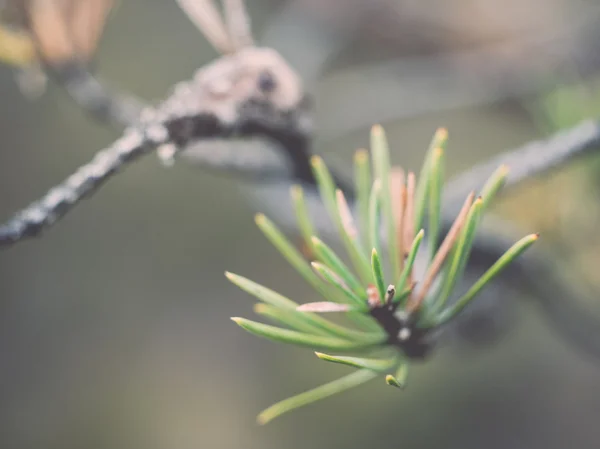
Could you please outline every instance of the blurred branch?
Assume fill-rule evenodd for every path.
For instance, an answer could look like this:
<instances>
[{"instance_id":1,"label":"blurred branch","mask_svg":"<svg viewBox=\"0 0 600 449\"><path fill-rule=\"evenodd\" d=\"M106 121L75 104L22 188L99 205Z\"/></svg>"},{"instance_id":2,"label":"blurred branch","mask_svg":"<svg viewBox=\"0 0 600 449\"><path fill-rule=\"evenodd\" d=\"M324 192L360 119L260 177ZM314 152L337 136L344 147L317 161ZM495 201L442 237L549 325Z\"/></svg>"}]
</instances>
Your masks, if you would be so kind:
<instances>
[{"instance_id":1,"label":"blurred branch","mask_svg":"<svg viewBox=\"0 0 600 449\"><path fill-rule=\"evenodd\" d=\"M403 98L394 98L394 90L382 89L383 81L371 75L373 90L368 89L368 97L361 98L357 95L367 95L365 88L354 89L355 97L349 97L347 105L337 105L330 115L351 129L358 125L352 116L343 115L347 111L366 110L372 113L374 109L355 107L371 103L378 106L389 106L394 115L435 108L456 106L461 101L472 101L474 85L480 99L491 93L497 94L508 77L498 75L498 68L490 69L491 61L487 53L470 52L459 56L448 56L450 62L440 63L440 59L423 59L423 66L404 67L413 83L409 89L404 83ZM32 236L51 224L85 195L96 188L126 162L147 153L157 146L172 143L172 133L164 127L165 123L157 122L139 130L134 130L127 136L109 147L108 151L99 154L96 160L71 176L67 181L19 215L3 229L5 234L1 237L8 244L25 236ZM600 129L598 123L589 121L543 141L530 143L518 149L506 152L491 161L475 167L450 183L446 200L451 205L443 211L442 220L447 230L456 215L455 198L463 198L472 190L478 190L484 181L498 165L507 164L512 167L507 183L514 186L528 179L568 163L574 157L590 153L600 143ZM53 59L52 67L69 67L61 78L72 95L83 107L120 124L136 121L138 106L124 107L121 99L101 88L79 58ZM228 159L234 163L224 165L205 146L205 151L196 153L196 161L203 165L208 163L241 173L249 173L258 183L266 181L259 175L260 163L250 168L230 151ZM490 258L497 259L506 249L505 240L488 233L474 243L473 254L478 256L482 264ZM304 153L293 147L280 136L273 138L274 130L268 127L256 128L253 134L276 141L287 155L296 155L291 164L308 163L308 142L301 142ZM192 115L185 108L192 92L184 89L166 111L177 114L177 125L187 130L189 124L187 120L199 118L196 110ZM544 277L534 276L517 264L533 293L541 300L553 301L558 287L552 292L534 282L544 282ZM461 64L477 67L482 71L456 71L454 81L460 84L462 91L455 86L447 86L449 69L461 57L466 58ZM229 137L234 133L230 126L213 134L209 122L203 135L186 136L185 143L222 136ZM270 123L269 110L253 108L249 111L253 123ZM292 171L274 152L271 166L288 180ZM534 78L537 82L545 70L533 63L531 77L522 82L528 87ZM320 55L324 61L326 53L333 54L334 45ZM540 268L546 278L553 275L548 270ZM558 309L554 307L545 307L552 313ZM423 82L424 74L431 74L430 78ZM369 123L378 120L370 114ZM477 83L481 79L487 80L488 84ZM552 316L553 321L560 320L560 316ZM506 82L513 87L520 83ZM348 88L349 83L344 82L344 91ZM465 73L469 73L471 77L464 79ZM68 64L74 60L74 69ZM564 285L565 297L568 288Z\"/></svg>"},{"instance_id":2,"label":"blurred branch","mask_svg":"<svg viewBox=\"0 0 600 449\"><path fill-rule=\"evenodd\" d=\"M125 126L136 123L143 107L142 103L132 96L112 90L94 76L90 68L108 16L113 7L113 0L58 0L36 1L12 0L7 3L9 25L0 28L0 58L22 69L43 65L49 75L62 85L79 106L98 119L118 125ZM6 47L10 53L1 50Z\"/></svg>"},{"instance_id":3,"label":"blurred branch","mask_svg":"<svg viewBox=\"0 0 600 449\"><path fill-rule=\"evenodd\" d=\"M409 57L338 71L324 78L317 86L316 97L328 99L319 103L317 112L322 135L327 139L377 123L411 117L431 112L486 103L538 91L542 83L563 64L582 66L591 64L587 47L573 54L574 42L587 42L583 37L589 38L589 29L595 27L599 13L593 10L577 23L570 22L550 35L522 37L515 49L515 43L487 44L479 49L447 52L437 55ZM346 47L359 23L359 14L350 15L348 23L329 23L311 15L297 2L291 2L283 7L271 21L262 40L263 45L274 48L291 57L302 79L311 84L321 77L330 61ZM73 44L53 53L71 56L65 59L45 58L46 64L56 79L80 106L101 120L125 126L133 123L144 105L137 99L112 90L93 76L85 59L74 57ZM57 35L65 36L66 21L61 28L60 16L54 13L54 19L46 17L38 27L39 43L47 42L48 27L62 32ZM370 89L364 89L365 80L370 80ZM356 109L355 104L370 105ZM507 50L510 54L509 58L504 57Z\"/></svg>"},{"instance_id":4,"label":"blurred branch","mask_svg":"<svg viewBox=\"0 0 600 449\"><path fill-rule=\"evenodd\" d=\"M136 124L145 106L142 101L128 93L118 92L99 79L89 70L88 65L75 58L60 65L48 67L48 72L67 92L77 105L100 121L123 127Z\"/></svg>"},{"instance_id":5,"label":"blurred branch","mask_svg":"<svg viewBox=\"0 0 600 449\"><path fill-rule=\"evenodd\" d=\"M533 252L523 254L517 264L507 267L503 284L502 300L509 294L506 290L532 293L529 297L547 321L551 329L555 332L574 348L600 361L600 315L597 307L589 307L585 305L597 305L598 294L589 283L583 282L578 275L575 280L567 276L563 267L554 252L547 252L542 244ZM505 249L512 243L512 239L506 235L511 226L505 222L497 222L493 228L488 228L486 238L478 237L475 245L480 251L474 251L472 257L475 266L489 266L493 261L491 255L497 251L496 247ZM481 251L488 245L488 250Z\"/></svg>"},{"instance_id":6,"label":"blurred branch","mask_svg":"<svg viewBox=\"0 0 600 449\"><path fill-rule=\"evenodd\" d=\"M444 217L453 217L461 207L461 199L465 193L482 188L485 181L499 165L508 165L509 169L505 187L514 187L534 177L542 175L562 167L578 158L590 155L600 149L600 123L593 120L586 120L571 128L559 132L544 140L534 141L516 149L504 152L491 159L475 165L450 181L444 196ZM600 337L598 333L600 318L585 307L588 299L597 295L581 282L572 288L560 269L555 268L555 258L548 254L524 254L521 262L508 268L506 274L507 286L535 293L532 297L537 305L551 324L553 329L578 348L600 359ZM473 260L476 265L483 266L489 265L500 251L507 247L511 239L503 237L510 227L508 223L497 221L492 229L488 228L484 238L478 237L474 243Z\"/></svg>"},{"instance_id":7,"label":"blurred branch","mask_svg":"<svg viewBox=\"0 0 600 449\"><path fill-rule=\"evenodd\" d=\"M519 148L504 152L491 159L474 166L458 176L450 182L446 193L445 204L447 208L446 214L454 214L460 206L460 199L470 190L481 187L487 178L498 165L506 164L511 168L507 181L507 186L516 186L534 177L562 167L576 158L585 156L600 149L600 122L593 120L586 120L572 128L560 131L546 139L530 142Z\"/></svg>"},{"instance_id":8,"label":"blurred branch","mask_svg":"<svg viewBox=\"0 0 600 449\"><path fill-rule=\"evenodd\" d=\"M487 45L483 48L425 56L405 57L376 64L370 64L337 72L325 77L317 89L317 96L327 98L320 106L318 113L325 138L333 138L351 131L369 126L372 122L388 122L444 110L478 105L538 92L561 76L570 75L575 70L582 73L599 68L595 50L598 39L597 26L600 13L587 15L578 25L571 25L550 37L533 37L520 43L520 47L508 59L501 56L503 52L503 44ZM573 40L582 41L575 52ZM366 105L357 109L356 104ZM366 81L370 89L364 88Z\"/></svg>"},{"instance_id":9,"label":"blurred branch","mask_svg":"<svg viewBox=\"0 0 600 449\"><path fill-rule=\"evenodd\" d=\"M143 108L142 103L133 97L112 90L94 76L89 67L93 59L108 16L114 5L112 0L55 0L48 2L29 2L22 7L28 28L37 47L39 56L50 73L58 83L62 85L79 106L100 120L123 126L135 124Z\"/></svg>"},{"instance_id":10,"label":"blurred branch","mask_svg":"<svg viewBox=\"0 0 600 449\"><path fill-rule=\"evenodd\" d=\"M369 61L361 65L326 73L334 58L355 41L367 18L388 23L394 19L379 17L385 13L397 17L398 29L390 32L395 38L393 45L407 47L400 42L411 41L412 33L423 34L423 28L434 34L447 26L447 17L439 17L440 13L400 3L374 2L382 9L370 9L366 3L343 0L334 3L338 9L329 5L296 0L289 2L272 17L262 40L263 44L280 50L298 70L307 84L315 87L319 101L317 113L322 137L329 139L378 123L407 118L433 112L488 103L540 91L546 82L555 82L565 67L571 75L574 66L582 73L599 68L597 53L599 7L590 7L576 12L572 17L543 32L534 27L528 31L475 45L464 45L448 50L440 42L438 50L423 56L405 56L380 62ZM349 10L338 11L339 7L347 4ZM419 39L412 47L418 47Z\"/></svg>"}]
</instances>

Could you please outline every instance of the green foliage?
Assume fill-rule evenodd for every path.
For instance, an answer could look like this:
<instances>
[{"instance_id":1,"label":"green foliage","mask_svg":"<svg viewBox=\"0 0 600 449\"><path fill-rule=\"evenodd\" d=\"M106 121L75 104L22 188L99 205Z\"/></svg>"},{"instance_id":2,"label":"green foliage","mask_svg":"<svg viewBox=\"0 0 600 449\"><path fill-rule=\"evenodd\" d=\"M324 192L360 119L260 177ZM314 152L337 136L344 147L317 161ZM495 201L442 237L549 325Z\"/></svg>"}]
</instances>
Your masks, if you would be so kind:
<instances>
[{"instance_id":1,"label":"green foliage","mask_svg":"<svg viewBox=\"0 0 600 449\"><path fill-rule=\"evenodd\" d=\"M262 302L254 306L257 313L283 327L268 325L237 317L231 319L248 332L278 342L346 354L333 355L316 352L318 359L357 368L354 373L273 405L259 415L258 422L264 424L284 413L362 384L383 374L387 385L405 388L410 361L427 357L433 346L431 332L456 317L488 283L537 239L535 234L523 238L513 245L462 297L449 301L465 269L482 214L505 180L508 170L503 165L494 173L477 198L471 192L447 234L442 236L441 219L444 151L448 133L442 129L436 133L428 150L418 183L414 174L390 166L388 145L382 127L374 126L371 137L371 164L364 149L358 151L354 160L358 217L361 230L359 234L343 193L337 189L327 168L321 158L313 157L312 164L322 199L336 227L355 272L316 235L299 186L292 188L291 195L304 243L316 260L308 261L264 215L257 215L256 222L267 238L324 300L301 305L261 285L240 276L227 273L229 280ZM418 253L427 258L427 269L418 283L413 268ZM422 226L426 220L428 224L427 250L421 249L425 236ZM322 316L327 313L343 320L340 324Z\"/></svg>"},{"instance_id":2,"label":"green foliage","mask_svg":"<svg viewBox=\"0 0 600 449\"><path fill-rule=\"evenodd\" d=\"M600 78L584 79L574 73L573 83L559 85L525 103L525 107L529 110L541 131L551 134L559 130L574 126L581 121L587 118L600 116L600 98L599 94Z\"/></svg>"}]
</instances>

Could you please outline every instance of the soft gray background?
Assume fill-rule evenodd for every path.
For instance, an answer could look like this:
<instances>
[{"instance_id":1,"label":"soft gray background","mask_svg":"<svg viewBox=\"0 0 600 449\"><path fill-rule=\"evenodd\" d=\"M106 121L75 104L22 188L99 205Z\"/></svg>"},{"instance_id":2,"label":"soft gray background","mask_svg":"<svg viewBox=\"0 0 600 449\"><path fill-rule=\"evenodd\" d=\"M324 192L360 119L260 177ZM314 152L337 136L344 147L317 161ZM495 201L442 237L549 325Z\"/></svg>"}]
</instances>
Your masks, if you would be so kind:
<instances>
[{"instance_id":1,"label":"soft gray background","mask_svg":"<svg viewBox=\"0 0 600 449\"><path fill-rule=\"evenodd\" d=\"M596 448L600 442L600 366L557 339L529 305L518 308L519 322L499 344L468 350L452 347L411 372L410 387L404 393L388 388L382 378L356 390L284 416L266 427L255 425L255 414L273 402L344 374L346 369L318 362L309 351L282 346L247 335L228 320L233 315L251 316L252 300L226 281L223 270L234 271L304 299L307 291L253 225L254 209L245 203L237 182L181 165L167 170L150 156L110 182L43 237L0 253L0 446L13 449L125 448L156 449L228 448L456 448ZM118 132L91 121L54 85L37 101L28 101L17 91L10 68L0 67L0 216L6 217L37 197L118 136ZM102 78L150 100L163 97L172 83L190 76L195 68L213 59L214 52L172 1L125 0L109 24L98 57ZM387 123L394 161L415 168L434 128L443 124L452 131L448 170L453 173L491 154L541 135L520 108L504 103L486 107L466 108ZM562 186L550 184L524 206L506 210L535 212L536 220L519 217L526 233L555 216L551 198ZM352 149L367 144L368 126L329 140L325 151L329 161L348 167ZM249 1L258 36L269 19L274 2ZM580 196L568 199L586 208L596 200Z\"/></svg>"}]
</instances>

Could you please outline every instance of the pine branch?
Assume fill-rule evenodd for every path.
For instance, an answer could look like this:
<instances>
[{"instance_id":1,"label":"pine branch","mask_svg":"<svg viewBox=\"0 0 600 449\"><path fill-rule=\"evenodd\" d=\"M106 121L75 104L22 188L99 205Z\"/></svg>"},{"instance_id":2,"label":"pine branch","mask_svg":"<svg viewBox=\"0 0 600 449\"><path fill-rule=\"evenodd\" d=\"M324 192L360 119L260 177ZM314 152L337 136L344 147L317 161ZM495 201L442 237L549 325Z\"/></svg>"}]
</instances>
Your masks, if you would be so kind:
<instances>
[{"instance_id":1,"label":"pine branch","mask_svg":"<svg viewBox=\"0 0 600 449\"><path fill-rule=\"evenodd\" d=\"M534 177L539 176L560 168L569 163L573 160L596 152L600 147L600 121L586 120L571 128L560 131L546 139L530 142L518 148L503 152L488 160L474 166L450 181L447 191L444 198L445 213L450 214L458 210L461 199L468 191L481 188L485 181L498 166L506 164L510 169L506 182L506 187L515 187Z\"/></svg>"}]
</instances>

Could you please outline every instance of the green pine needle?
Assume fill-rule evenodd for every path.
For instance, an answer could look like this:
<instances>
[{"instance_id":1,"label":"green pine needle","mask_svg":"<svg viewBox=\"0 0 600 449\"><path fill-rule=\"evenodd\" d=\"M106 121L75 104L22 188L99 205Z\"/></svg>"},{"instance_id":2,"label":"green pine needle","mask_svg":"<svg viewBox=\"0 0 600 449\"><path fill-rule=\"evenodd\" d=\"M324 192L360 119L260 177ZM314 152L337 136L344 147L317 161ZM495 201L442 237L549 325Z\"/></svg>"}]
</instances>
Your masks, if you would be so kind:
<instances>
[{"instance_id":1,"label":"green pine needle","mask_svg":"<svg viewBox=\"0 0 600 449\"><path fill-rule=\"evenodd\" d=\"M327 337L290 330L264 324L238 317L232 317L231 319L242 328L253 334L278 342L287 343L295 345L332 351L355 351L375 347L381 344L384 340L381 336L365 335L360 341L344 339L332 337Z\"/></svg>"},{"instance_id":2,"label":"green pine needle","mask_svg":"<svg viewBox=\"0 0 600 449\"><path fill-rule=\"evenodd\" d=\"M391 262L393 277L395 278L399 276L401 271L399 254L400 252L396 230L397 226L393 209L390 178L390 164L389 147L385 133L381 126L377 125L371 129L371 149L376 178L381 180L381 199L383 215L386 231L386 236L388 240L388 253Z\"/></svg>"},{"instance_id":3,"label":"green pine needle","mask_svg":"<svg viewBox=\"0 0 600 449\"><path fill-rule=\"evenodd\" d=\"M444 128L439 128L434 135L427 151L425 160L422 167L418 180L415 197L415 203L417 206L415 216L415 229L421 229L423 226L423 221L427 204L427 197L429 193L431 166L435 152L439 149L444 150L446 146L448 138L448 131Z\"/></svg>"},{"instance_id":4,"label":"green pine needle","mask_svg":"<svg viewBox=\"0 0 600 449\"><path fill-rule=\"evenodd\" d=\"M368 153L365 149L356 151L354 158L355 187L357 197L359 224L361 231L363 245L368 248L369 242L369 236L368 232L369 226L369 202L371 186L372 185L371 170Z\"/></svg>"},{"instance_id":5,"label":"green pine needle","mask_svg":"<svg viewBox=\"0 0 600 449\"><path fill-rule=\"evenodd\" d=\"M309 320L306 319L306 313L300 312L293 310L279 308L274 306L262 303L255 304L253 309L256 314L265 317L278 324L281 324L289 327L290 329L306 333L323 336L330 336L330 333L322 328L314 324Z\"/></svg>"},{"instance_id":6,"label":"green pine needle","mask_svg":"<svg viewBox=\"0 0 600 449\"><path fill-rule=\"evenodd\" d=\"M416 183L414 174L392 176L388 143L383 129L376 125L371 131L372 169L366 150L359 150L354 157L354 168L358 217L352 216L344 194L336 187L331 174L320 157L312 157L311 164L322 200L351 261L351 267L316 235L301 188L295 185L290 192L300 234L316 260L309 262L272 222L263 215L256 215L256 223L266 237L301 276L321 297L301 305L278 293L241 276L225 273L231 282L261 301L253 307L257 314L283 327L269 325L237 317L231 319L248 332L273 341L320 350L349 354L333 355L315 352L319 359L356 368L356 372L273 405L258 415L258 422L264 424L284 413L354 387L391 370L396 372L385 377L386 384L405 389L410 360L421 355L413 348L428 350L430 343L422 339L424 334L443 325L456 316L507 266L538 239L535 233L518 241L485 272L458 301L447 305L467 266L481 217L506 180L509 168L501 166L492 175L484 186L478 199L473 202L474 192L467 198L455 222L440 244L441 214L443 209L444 151L447 141L447 130L439 129L432 140ZM414 268L418 255L426 252L421 245L426 236L429 252L422 260L427 262L422 280L417 278ZM356 327L350 328L325 318L324 314L350 319ZM427 236L422 227L427 216Z\"/></svg>"},{"instance_id":7,"label":"green pine needle","mask_svg":"<svg viewBox=\"0 0 600 449\"><path fill-rule=\"evenodd\" d=\"M338 273L326 266L318 262L312 262L311 264L314 270L329 283L341 292L347 299L350 304L359 305L364 305L364 301L352 291Z\"/></svg>"},{"instance_id":8,"label":"green pine needle","mask_svg":"<svg viewBox=\"0 0 600 449\"><path fill-rule=\"evenodd\" d=\"M229 280L243 290L265 303L283 310L296 310L299 304L283 296L278 293L244 277L227 272L226 275ZM316 314L303 312L302 317L308 323L328 333L329 335L341 338L355 340L359 340L363 338L366 333L354 330L330 321ZM376 329L378 334L383 335L380 329ZM368 332L373 332L370 328Z\"/></svg>"},{"instance_id":9,"label":"green pine needle","mask_svg":"<svg viewBox=\"0 0 600 449\"><path fill-rule=\"evenodd\" d=\"M380 223L379 221L380 205L381 180L376 179L372 187L369 202L369 248L372 249L380 250Z\"/></svg>"},{"instance_id":10,"label":"green pine needle","mask_svg":"<svg viewBox=\"0 0 600 449\"><path fill-rule=\"evenodd\" d=\"M316 234L309 215L304 198L304 193L302 188L298 185L295 185L291 187L290 195L292 199L299 229L305 243L310 249L312 246L312 237L316 235Z\"/></svg>"},{"instance_id":11,"label":"green pine needle","mask_svg":"<svg viewBox=\"0 0 600 449\"><path fill-rule=\"evenodd\" d=\"M349 366L361 369L368 369L377 372L384 372L394 367L397 363L398 356L387 359L378 359L362 358L342 356L335 356L317 352L315 353L319 359L330 362Z\"/></svg>"},{"instance_id":12,"label":"green pine needle","mask_svg":"<svg viewBox=\"0 0 600 449\"><path fill-rule=\"evenodd\" d=\"M491 268L487 270L473 286L452 306L442 313L436 323L438 326L443 324L453 318L468 305L485 286L490 282L504 269L539 238L539 234L532 234L523 238L516 243L502 256L494 264Z\"/></svg>"},{"instance_id":13,"label":"green pine needle","mask_svg":"<svg viewBox=\"0 0 600 449\"><path fill-rule=\"evenodd\" d=\"M435 148L431 162L428 192L428 220L429 218L428 235L429 261L433 260L438 247L438 239L441 226L441 202L443 182L443 150L440 148ZM421 209L422 205L417 207Z\"/></svg>"},{"instance_id":14,"label":"green pine needle","mask_svg":"<svg viewBox=\"0 0 600 449\"><path fill-rule=\"evenodd\" d=\"M424 230L421 229L417 234L413 242L409 253L406 259L403 270L399 279L396 283L396 292L402 292L411 287L407 285L407 283L411 275L416 257L425 233ZM394 298L394 302L399 302L401 299L401 297Z\"/></svg>"},{"instance_id":15,"label":"green pine needle","mask_svg":"<svg viewBox=\"0 0 600 449\"><path fill-rule=\"evenodd\" d=\"M259 424L264 425L283 414L334 395L356 387L369 381L375 378L378 374L377 372L365 369L361 369L341 378L313 389L287 399L273 405L263 411L258 415L257 420Z\"/></svg>"},{"instance_id":16,"label":"green pine needle","mask_svg":"<svg viewBox=\"0 0 600 449\"><path fill-rule=\"evenodd\" d=\"M338 201L336 197L336 187L331 174L320 157L314 155L311 159L311 163L320 193L321 197L330 217L336 226L354 266L363 281L369 278L370 269L368 261L360 250L360 244L358 236L350 236L344 226L344 224L339 212Z\"/></svg>"},{"instance_id":17,"label":"green pine needle","mask_svg":"<svg viewBox=\"0 0 600 449\"><path fill-rule=\"evenodd\" d=\"M442 308L446 303L462 274L466 265L474 239L483 206L483 200L479 197L471 206L465 225L462 230L458 242L455 246L449 262L445 271L442 285L435 305L438 310Z\"/></svg>"},{"instance_id":18,"label":"green pine needle","mask_svg":"<svg viewBox=\"0 0 600 449\"><path fill-rule=\"evenodd\" d=\"M356 295L360 295L364 293L364 288L358 279L354 276L350 270L335 253L332 249L315 236L311 240L313 249L317 258L333 271L340 276L351 291Z\"/></svg>"},{"instance_id":19,"label":"green pine needle","mask_svg":"<svg viewBox=\"0 0 600 449\"><path fill-rule=\"evenodd\" d=\"M394 376L390 375L386 376L385 380L388 385L393 386L397 388L404 389L406 385L406 381L408 376L408 364L404 363L399 366Z\"/></svg>"},{"instance_id":20,"label":"green pine needle","mask_svg":"<svg viewBox=\"0 0 600 449\"><path fill-rule=\"evenodd\" d=\"M509 172L509 167L506 165L499 166L486 183L482 189L480 195L483 200L483 210L485 211L491 202L502 187L505 183Z\"/></svg>"},{"instance_id":21,"label":"green pine needle","mask_svg":"<svg viewBox=\"0 0 600 449\"><path fill-rule=\"evenodd\" d=\"M385 297L386 291L386 287L384 279L384 275L382 266L381 261L375 248L373 248L371 255L372 267L373 277L374 283L377 288L379 295L380 300L383 301Z\"/></svg>"}]
</instances>

